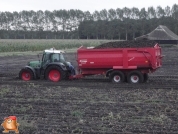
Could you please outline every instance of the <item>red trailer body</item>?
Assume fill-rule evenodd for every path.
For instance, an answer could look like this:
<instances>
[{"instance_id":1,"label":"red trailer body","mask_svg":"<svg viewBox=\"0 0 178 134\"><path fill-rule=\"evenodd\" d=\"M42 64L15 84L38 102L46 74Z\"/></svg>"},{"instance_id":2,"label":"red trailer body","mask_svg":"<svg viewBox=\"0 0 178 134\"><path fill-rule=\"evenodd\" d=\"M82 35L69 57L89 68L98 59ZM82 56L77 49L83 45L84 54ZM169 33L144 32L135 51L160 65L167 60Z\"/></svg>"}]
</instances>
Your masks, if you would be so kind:
<instances>
[{"instance_id":1,"label":"red trailer body","mask_svg":"<svg viewBox=\"0 0 178 134\"><path fill-rule=\"evenodd\" d=\"M80 72L79 76L80 75L85 76L85 75L104 74L108 77L111 77L111 81L112 80L114 76L114 71L116 75L117 74L121 74L120 75L116 78L121 80L118 81L124 81L119 78L124 77L124 79L129 76L130 73L133 72L133 74L141 73L143 76L143 80L140 81L143 81L148 78L144 78L146 74L150 72L154 72L157 69L162 66L162 59L161 48L157 43L154 47L138 48L117 48L97 49L88 49L84 47L79 48L77 51L77 56L78 68ZM130 81L134 84L136 82ZM137 77L141 77L142 79L142 76ZM134 81L134 76L133 79ZM128 79L129 80L132 78Z\"/></svg>"}]
</instances>

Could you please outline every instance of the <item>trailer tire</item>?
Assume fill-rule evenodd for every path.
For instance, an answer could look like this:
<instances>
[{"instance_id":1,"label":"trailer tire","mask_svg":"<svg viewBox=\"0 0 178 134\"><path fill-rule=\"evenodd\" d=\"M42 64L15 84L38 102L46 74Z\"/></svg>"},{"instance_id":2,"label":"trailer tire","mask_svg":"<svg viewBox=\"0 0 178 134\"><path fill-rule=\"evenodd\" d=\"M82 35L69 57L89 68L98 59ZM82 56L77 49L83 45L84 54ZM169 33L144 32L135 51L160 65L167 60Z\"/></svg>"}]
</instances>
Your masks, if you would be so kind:
<instances>
[{"instance_id":1,"label":"trailer tire","mask_svg":"<svg viewBox=\"0 0 178 134\"><path fill-rule=\"evenodd\" d=\"M58 66L51 66L47 68L45 72L45 79L55 82L62 81L60 80L64 79L65 75L65 72Z\"/></svg>"},{"instance_id":2,"label":"trailer tire","mask_svg":"<svg viewBox=\"0 0 178 134\"><path fill-rule=\"evenodd\" d=\"M125 78L125 76L123 72L119 71L115 71L111 72L111 74L109 76L110 81L114 83L120 83L124 82Z\"/></svg>"},{"instance_id":3,"label":"trailer tire","mask_svg":"<svg viewBox=\"0 0 178 134\"><path fill-rule=\"evenodd\" d=\"M19 78L25 81L33 80L34 79L34 75L32 71L28 68L24 68L20 70L22 71L19 72Z\"/></svg>"},{"instance_id":4,"label":"trailer tire","mask_svg":"<svg viewBox=\"0 0 178 134\"><path fill-rule=\"evenodd\" d=\"M134 83L132 84L141 83L144 81L144 77L143 74L139 71L132 71L128 73L127 78L128 83Z\"/></svg>"},{"instance_id":5,"label":"trailer tire","mask_svg":"<svg viewBox=\"0 0 178 134\"><path fill-rule=\"evenodd\" d=\"M145 74L143 75L144 77L143 83L144 81L144 83L147 82L149 77L147 73L143 73Z\"/></svg>"}]
</instances>

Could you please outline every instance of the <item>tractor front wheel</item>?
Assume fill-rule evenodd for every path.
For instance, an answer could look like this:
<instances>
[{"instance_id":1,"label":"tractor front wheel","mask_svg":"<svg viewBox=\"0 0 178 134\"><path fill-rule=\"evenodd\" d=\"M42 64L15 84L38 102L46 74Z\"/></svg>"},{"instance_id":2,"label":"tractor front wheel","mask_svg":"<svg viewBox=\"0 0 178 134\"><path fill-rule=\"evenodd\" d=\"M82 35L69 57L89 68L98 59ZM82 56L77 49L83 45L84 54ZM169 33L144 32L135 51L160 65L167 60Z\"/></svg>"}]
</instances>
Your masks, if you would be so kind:
<instances>
[{"instance_id":1,"label":"tractor front wheel","mask_svg":"<svg viewBox=\"0 0 178 134\"><path fill-rule=\"evenodd\" d=\"M19 74L20 79L24 80L25 81L33 80L34 79L34 75L32 71L30 69L26 68L25 68L21 70Z\"/></svg>"}]
</instances>

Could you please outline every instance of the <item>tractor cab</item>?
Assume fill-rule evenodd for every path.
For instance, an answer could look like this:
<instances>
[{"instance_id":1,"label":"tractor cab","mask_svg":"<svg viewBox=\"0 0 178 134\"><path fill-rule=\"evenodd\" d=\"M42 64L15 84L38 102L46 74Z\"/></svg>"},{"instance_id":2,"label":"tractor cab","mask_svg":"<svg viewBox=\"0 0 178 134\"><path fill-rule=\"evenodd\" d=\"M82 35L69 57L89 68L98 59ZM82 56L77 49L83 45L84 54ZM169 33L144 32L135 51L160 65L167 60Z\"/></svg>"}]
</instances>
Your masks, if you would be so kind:
<instances>
[{"instance_id":1,"label":"tractor cab","mask_svg":"<svg viewBox=\"0 0 178 134\"><path fill-rule=\"evenodd\" d=\"M46 50L43 52L42 61L40 63L42 68L45 68L46 65L50 63L56 62L60 62L64 64L65 64L66 60L65 62L65 59L63 55L64 51L58 50L56 50L52 48L53 49Z\"/></svg>"},{"instance_id":2,"label":"tractor cab","mask_svg":"<svg viewBox=\"0 0 178 134\"><path fill-rule=\"evenodd\" d=\"M53 62L60 62L65 63L65 59L63 55L64 51L58 50L56 50L52 48L51 49L47 49L42 52L44 53L40 53L42 54L42 59L41 59L37 61L32 61L28 62L28 66L35 68L45 68L46 65ZM41 57L39 56L40 54L39 55L38 53L38 57Z\"/></svg>"}]
</instances>

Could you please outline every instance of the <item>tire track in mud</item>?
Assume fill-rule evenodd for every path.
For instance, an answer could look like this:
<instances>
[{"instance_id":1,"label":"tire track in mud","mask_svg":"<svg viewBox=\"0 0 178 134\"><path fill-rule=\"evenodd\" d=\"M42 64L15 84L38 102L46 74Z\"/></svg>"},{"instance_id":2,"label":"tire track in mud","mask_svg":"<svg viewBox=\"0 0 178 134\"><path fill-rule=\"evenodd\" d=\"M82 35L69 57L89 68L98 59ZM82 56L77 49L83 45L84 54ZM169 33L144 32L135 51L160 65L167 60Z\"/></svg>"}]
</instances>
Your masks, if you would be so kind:
<instances>
[{"instance_id":1,"label":"tire track in mud","mask_svg":"<svg viewBox=\"0 0 178 134\"><path fill-rule=\"evenodd\" d=\"M101 88L109 89L113 88L126 89L133 89L137 88L144 89L148 89L152 88L157 89L177 89L178 87L178 76L166 76L163 75L159 76L150 76L148 82L146 83L135 84L123 83L118 84L112 83L108 80L110 79L102 78L88 78L73 80L66 80L59 82L53 82L45 80L36 80L28 81L28 82L20 80L18 77L14 78L6 77L0 77L0 84L14 85L18 86L32 84L38 85L42 87L44 86L47 87L52 87L59 86L65 88L71 87L84 88Z\"/></svg>"}]
</instances>

